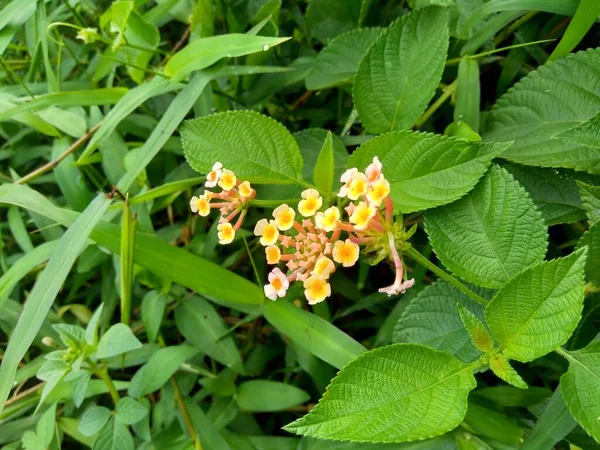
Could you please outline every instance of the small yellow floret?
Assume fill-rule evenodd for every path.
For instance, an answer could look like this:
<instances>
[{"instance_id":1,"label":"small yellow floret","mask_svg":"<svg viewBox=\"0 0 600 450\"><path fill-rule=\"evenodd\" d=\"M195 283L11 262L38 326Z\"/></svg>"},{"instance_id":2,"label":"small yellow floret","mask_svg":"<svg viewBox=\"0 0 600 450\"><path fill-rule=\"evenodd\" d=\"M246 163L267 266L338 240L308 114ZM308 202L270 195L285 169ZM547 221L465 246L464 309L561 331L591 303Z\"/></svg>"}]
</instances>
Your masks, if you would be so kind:
<instances>
[{"instance_id":1,"label":"small yellow floret","mask_svg":"<svg viewBox=\"0 0 600 450\"><path fill-rule=\"evenodd\" d=\"M295 211L286 204L282 204L273 211L273 216L279 230L284 231L289 230L294 225L295 215Z\"/></svg>"},{"instance_id":2,"label":"small yellow floret","mask_svg":"<svg viewBox=\"0 0 600 450\"><path fill-rule=\"evenodd\" d=\"M324 211L316 214L315 220L316 228L321 229L328 232L336 229L340 218L340 212L338 208L333 206Z\"/></svg>"},{"instance_id":3,"label":"small yellow floret","mask_svg":"<svg viewBox=\"0 0 600 450\"><path fill-rule=\"evenodd\" d=\"M275 268L268 276L269 283L264 286L264 292L266 297L272 300L275 300L279 297L284 297L286 293L289 286L289 281L283 272L279 268Z\"/></svg>"},{"instance_id":4,"label":"small yellow floret","mask_svg":"<svg viewBox=\"0 0 600 450\"><path fill-rule=\"evenodd\" d=\"M272 245L276 243L279 237L279 231L276 224L274 220L267 221L267 219L261 219L256 225L254 230L254 234L261 237L260 242L263 246L267 246Z\"/></svg>"},{"instance_id":5,"label":"small yellow floret","mask_svg":"<svg viewBox=\"0 0 600 450\"><path fill-rule=\"evenodd\" d=\"M388 181L381 175L379 179L372 183L367 193L367 198L370 202L376 206L380 206L383 201L390 193L390 185Z\"/></svg>"},{"instance_id":6,"label":"small yellow floret","mask_svg":"<svg viewBox=\"0 0 600 450\"><path fill-rule=\"evenodd\" d=\"M281 253L280 248L274 245L271 245L265 248L267 263L270 264L278 264L280 260L281 256Z\"/></svg>"},{"instance_id":7,"label":"small yellow floret","mask_svg":"<svg viewBox=\"0 0 600 450\"><path fill-rule=\"evenodd\" d=\"M313 275L304 281L304 287L305 289L304 294L307 299L309 304L316 304L321 302L331 295L331 287L326 280L316 275Z\"/></svg>"},{"instance_id":8,"label":"small yellow floret","mask_svg":"<svg viewBox=\"0 0 600 450\"><path fill-rule=\"evenodd\" d=\"M344 241L337 241L334 246L333 251L333 258L336 262L341 264L345 267L349 267L354 265L358 259L359 255L359 246L348 239Z\"/></svg>"},{"instance_id":9,"label":"small yellow floret","mask_svg":"<svg viewBox=\"0 0 600 450\"><path fill-rule=\"evenodd\" d=\"M224 245L228 244L232 242L235 236L235 231L230 223L226 222L227 223L222 223L217 226L219 242L220 244Z\"/></svg>"},{"instance_id":10,"label":"small yellow floret","mask_svg":"<svg viewBox=\"0 0 600 450\"><path fill-rule=\"evenodd\" d=\"M251 185L249 181L243 181L238 187L238 189L241 197L244 198L250 197L254 192L254 190L251 186Z\"/></svg>"},{"instance_id":11,"label":"small yellow floret","mask_svg":"<svg viewBox=\"0 0 600 450\"><path fill-rule=\"evenodd\" d=\"M323 200L318 191L314 189L308 189L302 192L301 196L303 200L300 201L298 205L298 210L302 216L306 217L310 217L314 215L318 209L320 209L323 203Z\"/></svg>"},{"instance_id":12,"label":"small yellow floret","mask_svg":"<svg viewBox=\"0 0 600 450\"><path fill-rule=\"evenodd\" d=\"M236 175L231 171L224 168L219 179L218 184L223 190L228 191L235 187L237 180Z\"/></svg>"},{"instance_id":13,"label":"small yellow floret","mask_svg":"<svg viewBox=\"0 0 600 450\"><path fill-rule=\"evenodd\" d=\"M366 175L360 172L354 173L354 175L348 187L347 195L350 200L356 200L362 196L366 194L368 186L368 181Z\"/></svg>"},{"instance_id":14,"label":"small yellow floret","mask_svg":"<svg viewBox=\"0 0 600 450\"><path fill-rule=\"evenodd\" d=\"M375 216L377 210L374 206L370 205L365 202L360 202L353 210L349 220L354 225L355 229L359 230L363 230L367 228L371 219Z\"/></svg>"},{"instance_id":15,"label":"small yellow floret","mask_svg":"<svg viewBox=\"0 0 600 450\"><path fill-rule=\"evenodd\" d=\"M312 275L316 275L324 279L328 279L331 273L335 270L335 266L333 262L328 258L322 255L317 261L312 272Z\"/></svg>"},{"instance_id":16,"label":"small yellow floret","mask_svg":"<svg viewBox=\"0 0 600 450\"><path fill-rule=\"evenodd\" d=\"M220 162L215 162L211 170L207 175L207 180L205 184L206 187L210 187L211 188L216 186L219 179L221 175L223 166Z\"/></svg>"}]
</instances>

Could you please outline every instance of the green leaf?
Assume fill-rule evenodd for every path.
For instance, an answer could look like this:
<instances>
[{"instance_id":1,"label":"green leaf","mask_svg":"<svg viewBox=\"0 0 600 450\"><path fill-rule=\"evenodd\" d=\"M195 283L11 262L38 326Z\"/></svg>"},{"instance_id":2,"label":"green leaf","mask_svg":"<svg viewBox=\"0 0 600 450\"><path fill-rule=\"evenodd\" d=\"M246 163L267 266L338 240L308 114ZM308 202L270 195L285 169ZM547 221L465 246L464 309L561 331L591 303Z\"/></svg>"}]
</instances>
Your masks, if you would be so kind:
<instances>
[{"instance_id":1,"label":"green leaf","mask_svg":"<svg viewBox=\"0 0 600 450\"><path fill-rule=\"evenodd\" d=\"M149 413L146 407L136 400L130 397L122 397L116 405L115 410L115 419L126 425L132 425L142 420Z\"/></svg>"},{"instance_id":2,"label":"green leaf","mask_svg":"<svg viewBox=\"0 0 600 450\"><path fill-rule=\"evenodd\" d=\"M577 248L588 247L588 255L585 272L586 274L586 279L593 283L595 286L600 287L600 222L597 222L589 228L580 239Z\"/></svg>"},{"instance_id":3,"label":"green leaf","mask_svg":"<svg viewBox=\"0 0 600 450\"><path fill-rule=\"evenodd\" d=\"M305 17L307 26L311 36L323 42L326 42L342 33L357 27L361 10L362 0L309 0Z\"/></svg>"},{"instance_id":4,"label":"green leaf","mask_svg":"<svg viewBox=\"0 0 600 450\"><path fill-rule=\"evenodd\" d=\"M305 130L298 132L293 135L297 142L304 162L302 175L305 180L312 182L314 171L316 167L318 158L329 131L318 128L310 128ZM334 165L334 181L339 180L346 167L349 156L348 152L340 138L332 134Z\"/></svg>"},{"instance_id":5,"label":"green leaf","mask_svg":"<svg viewBox=\"0 0 600 450\"><path fill-rule=\"evenodd\" d=\"M577 185L582 202L583 208L585 209L590 225L595 223L600 220L600 186L594 186L578 181L577 180Z\"/></svg>"},{"instance_id":6,"label":"green leaf","mask_svg":"<svg viewBox=\"0 0 600 450\"><path fill-rule=\"evenodd\" d=\"M511 386L502 385L502 386L487 387L475 390L471 395L489 400L502 407L527 407L538 404L553 394L550 389L537 387L531 387L525 390Z\"/></svg>"},{"instance_id":7,"label":"green leaf","mask_svg":"<svg viewBox=\"0 0 600 450\"><path fill-rule=\"evenodd\" d=\"M143 297L141 309L141 314L142 322L144 323L147 335L150 342L155 342L157 338L167 304L167 297L164 295L156 291L150 291Z\"/></svg>"},{"instance_id":8,"label":"green leaf","mask_svg":"<svg viewBox=\"0 0 600 450\"><path fill-rule=\"evenodd\" d=\"M502 153L511 144L490 144L474 142L467 142L463 140L444 136L406 131L400 131L381 135L364 143L352 155L348 162L348 166L363 169L371 162L374 156L378 156L383 165L384 175L391 185L391 195L396 206L404 213L409 213L435 207L455 201L471 190L486 171L492 159Z\"/></svg>"},{"instance_id":9,"label":"green leaf","mask_svg":"<svg viewBox=\"0 0 600 450\"><path fill-rule=\"evenodd\" d=\"M355 105L363 124L368 131L375 134L410 128L418 119L435 93L443 72L448 46L448 14L445 9L438 7L428 7L410 13L395 21L385 32L380 35L361 60L353 85L353 94Z\"/></svg>"},{"instance_id":10,"label":"green leaf","mask_svg":"<svg viewBox=\"0 0 600 450\"><path fill-rule=\"evenodd\" d=\"M85 342L85 330L81 327L76 325L66 324L59 323L52 326L58 333L62 342L63 342L65 346L72 348L78 348L82 346Z\"/></svg>"},{"instance_id":11,"label":"green leaf","mask_svg":"<svg viewBox=\"0 0 600 450\"><path fill-rule=\"evenodd\" d=\"M135 231L137 223L137 216L132 214L129 202L129 196L127 195L122 206L121 229L119 271L120 293L120 308L121 322L128 326L131 318L131 307L133 284L134 274L133 251L135 247Z\"/></svg>"},{"instance_id":12,"label":"green leaf","mask_svg":"<svg viewBox=\"0 0 600 450\"><path fill-rule=\"evenodd\" d=\"M493 351L494 344L493 340L484 324L472 313L464 306L459 303L457 305L459 314L465 328L469 334L473 343L480 351L489 353Z\"/></svg>"},{"instance_id":13,"label":"green leaf","mask_svg":"<svg viewBox=\"0 0 600 450\"><path fill-rule=\"evenodd\" d=\"M318 157L314 168L313 179L316 186L319 191L325 199L330 198L333 189L334 175L334 165L333 142L331 132L328 132Z\"/></svg>"},{"instance_id":14,"label":"green leaf","mask_svg":"<svg viewBox=\"0 0 600 450\"><path fill-rule=\"evenodd\" d=\"M230 450L231 448L223 437L216 429L198 403L189 398L184 400L192 421L195 430L199 437L204 449L209 449Z\"/></svg>"},{"instance_id":15,"label":"green leaf","mask_svg":"<svg viewBox=\"0 0 600 450\"><path fill-rule=\"evenodd\" d=\"M154 353L145 365L135 373L131 381L128 392L131 397L138 398L155 391L161 388L178 369L181 364L199 352L193 346L185 345L181 345L163 348Z\"/></svg>"},{"instance_id":16,"label":"green leaf","mask_svg":"<svg viewBox=\"0 0 600 450\"><path fill-rule=\"evenodd\" d=\"M561 40L547 60L552 61L564 57L572 51L581 41L593 25L600 14L600 3L595 0L581 0L578 6L574 16L570 23Z\"/></svg>"},{"instance_id":17,"label":"green leaf","mask_svg":"<svg viewBox=\"0 0 600 450\"><path fill-rule=\"evenodd\" d=\"M524 166L512 163L502 165L525 189L541 213L547 226L575 222L585 218L585 211L578 193L577 182L566 173L559 172L554 169L540 168L529 166Z\"/></svg>"},{"instance_id":18,"label":"green leaf","mask_svg":"<svg viewBox=\"0 0 600 450\"><path fill-rule=\"evenodd\" d=\"M40 417L36 426L36 434L41 440L44 449L49 447L55 435L56 425L56 414L57 404L53 403Z\"/></svg>"},{"instance_id":19,"label":"green leaf","mask_svg":"<svg viewBox=\"0 0 600 450\"><path fill-rule=\"evenodd\" d=\"M93 450L134 450L135 447L133 438L125 425L118 421L113 419L111 419L100 432L94 444Z\"/></svg>"},{"instance_id":20,"label":"green leaf","mask_svg":"<svg viewBox=\"0 0 600 450\"><path fill-rule=\"evenodd\" d=\"M575 329L581 315L584 293L584 270L587 253L583 249L568 256L539 264L515 276L499 290L486 308L485 317L493 336L500 345L506 358L527 362L544 355L564 344Z\"/></svg>"},{"instance_id":21,"label":"green leaf","mask_svg":"<svg viewBox=\"0 0 600 450\"><path fill-rule=\"evenodd\" d=\"M570 411L585 431L593 437L596 441L600 442L600 423L598 419L600 415L600 403L598 399L600 395L600 341L595 341L585 348L574 352L560 352L569 362L569 370L559 379L563 398Z\"/></svg>"},{"instance_id":22,"label":"green leaf","mask_svg":"<svg viewBox=\"0 0 600 450\"><path fill-rule=\"evenodd\" d=\"M594 148L572 141L554 138L562 132L594 116L600 108L600 81L594 68L600 64L600 48L581 52L547 64L531 72L498 100L492 109L483 138L487 141L514 141L514 145L502 157L522 164L546 167L563 167L600 174L600 148Z\"/></svg>"},{"instance_id":23,"label":"green leaf","mask_svg":"<svg viewBox=\"0 0 600 450\"><path fill-rule=\"evenodd\" d=\"M83 369L75 373L72 383L72 396L74 405L78 408L83 404L91 377L91 373ZM72 371L69 375L74 374Z\"/></svg>"},{"instance_id":24,"label":"green leaf","mask_svg":"<svg viewBox=\"0 0 600 450\"><path fill-rule=\"evenodd\" d=\"M85 339L88 344L93 346L97 345L98 341L98 331L100 320L104 306L103 302L96 310L92 316L86 328L85 333Z\"/></svg>"},{"instance_id":25,"label":"green leaf","mask_svg":"<svg viewBox=\"0 0 600 450\"><path fill-rule=\"evenodd\" d=\"M566 141L571 143L593 148L598 149L600 146L600 112L589 119L555 135L554 138Z\"/></svg>"},{"instance_id":26,"label":"green leaf","mask_svg":"<svg viewBox=\"0 0 600 450\"><path fill-rule=\"evenodd\" d=\"M457 308L457 304L465 307L481 320L484 316L483 308L457 289L445 281L438 281L424 289L409 304L398 321L394 330L393 343L405 342L425 345L448 353L460 360L466 362L470 362L478 358L481 354L474 345L461 319Z\"/></svg>"},{"instance_id":27,"label":"green leaf","mask_svg":"<svg viewBox=\"0 0 600 450\"><path fill-rule=\"evenodd\" d=\"M302 159L296 141L285 127L271 118L252 111L236 111L216 114L187 121L182 130L182 139L187 160L194 170L204 173L209 172L216 161L220 162L227 168L235 172L239 178L258 183L294 183L303 184L302 175Z\"/></svg>"},{"instance_id":28,"label":"green leaf","mask_svg":"<svg viewBox=\"0 0 600 450\"><path fill-rule=\"evenodd\" d=\"M518 388L527 389L528 385L524 381L510 364L508 360L502 354L498 354L490 357L490 367L494 374L503 380L512 385Z\"/></svg>"},{"instance_id":29,"label":"green leaf","mask_svg":"<svg viewBox=\"0 0 600 450\"><path fill-rule=\"evenodd\" d=\"M111 417L112 413L107 407L93 405L85 411L79 424L79 431L86 436L92 436L99 432L105 425Z\"/></svg>"},{"instance_id":30,"label":"green leaf","mask_svg":"<svg viewBox=\"0 0 600 450\"><path fill-rule=\"evenodd\" d=\"M318 438L366 442L402 442L424 439L440 435L455 428L462 420L467 410L467 395L476 386L471 367L465 365L446 353L415 344L395 344L367 352L345 366L333 380L317 406L309 414L285 427L287 431Z\"/></svg>"},{"instance_id":31,"label":"green leaf","mask_svg":"<svg viewBox=\"0 0 600 450\"><path fill-rule=\"evenodd\" d=\"M382 32L384 28L362 28L355 30L349 31L338 36L331 40L325 48L318 54L314 65L305 81L307 90L318 90L335 87L352 83L363 55L371 45Z\"/></svg>"},{"instance_id":32,"label":"green leaf","mask_svg":"<svg viewBox=\"0 0 600 450\"><path fill-rule=\"evenodd\" d=\"M220 338L228 332L221 317L207 301L200 297L195 296L181 301L175 310L175 321L178 329L188 342L207 355L237 372L243 375L244 369L240 353L231 335Z\"/></svg>"},{"instance_id":33,"label":"green leaf","mask_svg":"<svg viewBox=\"0 0 600 450\"><path fill-rule=\"evenodd\" d=\"M367 350L363 346L338 328L321 318L297 307L286 301L280 300L273 302L266 302L264 308L264 316L277 330L298 345L324 361L339 369Z\"/></svg>"},{"instance_id":34,"label":"green leaf","mask_svg":"<svg viewBox=\"0 0 600 450\"><path fill-rule=\"evenodd\" d=\"M241 383L238 387L237 393L235 397L240 409L251 412L269 412L280 411L306 402L310 399L310 395L302 389L292 385L274 381L262 380L252 380Z\"/></svg>"},{"instance_id":35,"label":"green leaf","mask_svg":"<svg viewBox=\"0 0 600 450\"><path fill-rule=\"evenodd\" d=\"M548 232L541 215L527 193L507 171L493 164L488 173L468 195L454 203L427 212L425 219L425 227L436 255L448 269L469 282L489 288L498 288L521 271L543 261L548 244Z\"/></svg>"},{"instance_id":36,"label":"green leaf","mask_svg":"<svg viewBox=\"0 0 600 450\"><path fill-rule=\"evenodd\" d=\"M466 429L483 438L490 438L514 448L519 444L523 434L523 430L509 418L499 412L470 403L464 421L464 425ZM503 448L498 446L488 448Z\"/></svg>"},{"instance_id":37,"label":"green leaf","mask_svg":"<svg viewBox=\"0 0 600 450\"><path fill-rule=\"evenodd\" d=\"M472 130L478 133L480 120L480 94L479 65L477 60L465 57L459 62L458 75L458 83L456 95L456 103L454 111L454 121L457 122L463 121L467 123Z\"/></svg>"},{"instance_id":38,"label":"green leaf","mask_svg":"<svg viewBox=\"0 0 600 450\"><path fill-rule=\"evenodd\" d=\"M225 57L238 57L254 53L265 51L290 39L291 38L282 38L259 36L253 36L245 34L226 34L222 35L197 39L189 44L171 58L165 67L165 74L174 81L180 81L194 71L200 70L208 67Z\"/></svg>"},{"instance_id":39,"label":"green leaf","mask_svg":"<svg viewBox=\"0 0 600 450\"><path fill-rule=\"evenodd\" d=\"M135 337L131 330L126 324L118 323L109 328L99 341L95 355L97 358L102 359L122 354L142 347L142 343Z\"/></svg>"}]
</instances>

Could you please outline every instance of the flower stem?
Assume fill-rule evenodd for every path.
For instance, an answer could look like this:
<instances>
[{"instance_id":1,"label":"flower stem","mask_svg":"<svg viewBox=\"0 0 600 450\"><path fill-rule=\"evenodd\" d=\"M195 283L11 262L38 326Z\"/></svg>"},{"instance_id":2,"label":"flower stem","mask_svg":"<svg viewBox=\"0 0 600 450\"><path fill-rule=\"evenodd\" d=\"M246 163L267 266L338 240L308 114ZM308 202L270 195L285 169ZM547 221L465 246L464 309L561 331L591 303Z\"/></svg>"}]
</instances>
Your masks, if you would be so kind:
<instances>
[{"instance_id":1,"label":"flower stem","mask_svg":"<svg viewBox=\"0 0 600 450\"><path fill-rule=\"evenodd\" d=\"M488 301L483 298L471 290L451 275L438 267L428 259L411 246L406 251L407 255L417 262L449 283L478 303L484 306L488 305Z\"/></svg>"},{"instance_id":2,"label":"flower stem","mask_svg":"<svg viewBox=\"0 0 600 450\"><path fill-rule=\"evenodd\" d=\"M416 123L414 128L420 128L445 102L455 91L458 85L458 79L455 79L452 83L444 88L442 93L434 103L430 106Z\"/></svg>"},{"instance_id":3,"label":"flower stem","mask_svg":"<svg viewBox=\"0 0 600 450\"><path fill-rule=\"evenodd\" d=\"M112 379L108 373L107 368L101 368L90 360L86 361L90 367L93 374L94 374L104 382L107 387L112 400L115 405L119 402L120 396Z\"/></svg>"}]
</instances>

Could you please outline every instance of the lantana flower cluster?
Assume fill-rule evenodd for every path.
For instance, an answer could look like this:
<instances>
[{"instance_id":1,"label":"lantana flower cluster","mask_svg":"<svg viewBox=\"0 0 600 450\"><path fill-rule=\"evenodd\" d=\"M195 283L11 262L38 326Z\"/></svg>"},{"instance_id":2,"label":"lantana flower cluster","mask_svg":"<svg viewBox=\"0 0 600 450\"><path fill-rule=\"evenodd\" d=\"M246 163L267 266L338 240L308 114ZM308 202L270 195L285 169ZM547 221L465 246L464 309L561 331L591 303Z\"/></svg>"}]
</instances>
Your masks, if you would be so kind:
<instances>
[{"instance_id":1,"label":"lantana flower cluster","mask_svg":"<svg viewBox=\"0 0 600 450\"><path fill-rule=\"evenodd\" d=\"M391 296L403 293L414 284L414 279L406 280L403 263L398 251L396 240L407 235L393 220L393 205L390 195L390 185L382 173L382 163L375 157L364 173L355 168L348 169L341 177L342 186L338 194L341 199L338 203L347 204L342 210L337 206L330 206L323 210L324 200L316 189L308 189L302 192L301 199L294 210L289 204L281 204L272 212L272 218L259 220L254 229L254 233L265 248L267 264L276 266L283 263L284 268L276 267L268 274L268 282L264 287L265 296L272 300L284 297L291 283L295 281L303 282L305 296L309 304L318 304L331 295L330 277L339 265L350 267L357 263L362 245L368 253L379 254L378 260L389 258L395 266L395 279L392 285L378 290ZM223 245L230 242L245 216L247 204L256 194L248 182L239 183L233 173L222 168L221 163L216 163L208 176L207 187L218 185L224 190L218 195L207 190L202 197L193 197L191 203L192 211L204 216L208 215L211 207L220 208L219 240ZM238 221L232 226L230 222L241 211ZM222 202L209 203L216 197Z\"/></svg>"}]
</instances>

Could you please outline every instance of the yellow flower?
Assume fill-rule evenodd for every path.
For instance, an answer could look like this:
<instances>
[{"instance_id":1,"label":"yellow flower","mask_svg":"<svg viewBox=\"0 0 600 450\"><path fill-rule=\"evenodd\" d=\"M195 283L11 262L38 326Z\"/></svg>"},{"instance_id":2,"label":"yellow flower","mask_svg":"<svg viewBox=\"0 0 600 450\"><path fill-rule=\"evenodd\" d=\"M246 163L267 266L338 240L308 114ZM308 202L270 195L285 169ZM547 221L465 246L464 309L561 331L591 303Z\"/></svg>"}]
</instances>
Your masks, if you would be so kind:
<instances>
[{"instance_id":1,"label":"yellow flower","mask_svg":"<svg viewBox=\"0 0 600 450\"><path fill-rule=\"evenodd\" d=\"M369 201L376 206L380 206L383 201L390 193L390 185L388 181L381 175L379 179L373 182L369 188L366 196Z\"/></svg>"},{"instance_id":2,"label":"yellow flower","mask_svg":"<svg viewBox=\"0 0 600 450\"><path fill-rule=\"evenodd\" d=\"M323 200L318 191L314 189L306 189L301 194L302 199L298 205L298 210L302 216L306 217L310 217L314 215L318 209L320 209L323 203Z\"/></svg>"},{"instance_id":3,"label":"yellow flower","mask_svg":"<svg viewBox=\"0 0 600 450\"><path fill-rule=\"evenodd\" d=\"M328 258L322 255L317 261L311 274L316 275L322 278L327 279L334 270L335 272L335 266L333 262Z\"/></svg>"},{"instance_id":4,"label":"yellow flower","mask_svg":"<svg viewBox=\"0 0 600 450\"><path fill-rule=\"evenodd\" d=\"M360 172L354 173L354 175L349 185L347 195L350 200L356 200L362 196L366 194L368 186L368 181L366 175Z\"/></svg>"},{"instance_id":5,"label":"yellow flower","mask_svg":"<svg viewBox=\"0 0 600 450\"><path fill-rule=\"evenodd\" d=\"M277 241L279 236L279 231L276 224L274 220L267 221L267 219L261 219L256 225L253 233L257 236L261 236L260 243L264 246L274 245Z\"/></svg>"},{"instance_id":6,"label":"yellow flower","mask_svg":"<svg viewBox=\"0 0 600 450\"><path fill-rule=\"evenodd\" d=\"M294 225L295 215L295 211L286 204L282 204L273 211L273 216L279 230L284 231L289 230Z\"/></svg>"},{"instance_id":7,"label":"yellow flower","mask_svg":"<svg viewBox=\"0 0 600 450\"><path fill-rule=\"evenodd\" d=\"M219 179L218 184L223 190L228 191L232 189L236 184L237 180L236 176L231 170L223 169Z\"/></svg>"},{"instance_id":8,"label":"yellow flower","mask_svg":"<svg viewBox=\"0 0 600 450\"><path fill-rule=\"evenodd\" d=\"M215 187L217 184L221 175L223 166L220 162L215 162L211 170L207 175L207 180L205 184L206 187Z\"/></svg>"},{"instance_id":9,"label":"yellow flower","mask_svg":"<svg viewBox=\"0 0 600 450\"><path fill-rule=\"evenodd\" d=\"M210 206L210 193L206 193L199 197L194 195L190 201L190 208L193 213L197 213L201 216L205 217L209 215L211 207Z\"/></svg>"},{"instance_id":10,"label":"yellow flower","mask_svg":"<svg viewBox=\"0 0 600 450\"><path fill-rule=\"evenodd\" d=\"M248 181L243 181L238 187L240 195L242 198L246 198L251 196L254 192L254 190L251 186L250 182Z\"/></svg>"},{"instance_id":11,"label":"yellow flower","mask_svg":"<svg viewBox=\"0 0 600 450\"><path fill-rule=\"evenodd\" d=\"M343 184L338 194L338 197L346 197L348 194L348 189L353 179L354 175L358 172L358 168L353 168L346 170L342 175L340 179L340 180Z\"/></svg>"},{"instance_id":12,"label":"yellow flower","mask_svg":"<svg viewBox=\"0 0 600 450\"><path fill-rule=\"evenodd\" d=\"M313 275L304 281L304 287L305 289L304 294L307 299L309 304L316 304L321 302L331 295L331 286L327 283L325 279L315 275Z\"/></svg>"},{"instance_id":13,"label":"yellow flower","mask_svg":"<svg viewBox=\"0 0 600 450\"><path fill-rule=\"evenodd\" d=\"M286 293L289 286L289 282L287 278L279 268L275 268L268 276L269 284L264 286L264 292L266 297L272 300L276 300L278 296L279 298L284 297Z\"/></svg>"},{"instance_id":14,"label":"yellow flower","mask_svg":"<svg viewBox=\"0 0 600 450\"><path fill-rule=\"evenodd\" d=\"M315 220L316 228L321 229L328 232L335 230L337 227L338 222L340 218L340 212L338 208L333 206L324 211L316 214Z\"/></svg>"},{"instance_id":15,"label":"yellow flower","mask_svg":"<svg viewBox=\"0 0 600 450\"><path fill-rule=\"evenodd\" d=\"M281 254L280 248L275 245L271 245L265 248L267 263L270 264L278 264L280 260Z\"/></svg>"},{"instance_id":16,"label":"yellow flower","mask_svg":"<svg viewBox=\"0 0 600 450\"><path fill-rule=\"evenodd\" d=\"M358 259L359 255L359 246L348 239L344 241L337 241L334 246L333 251L333 258L336 262L341 264L345 267L349 267L354 265Z\"/></svg>"},{"instance_id":17,"label":"yellow flower","mask_svg":"<svg viewBox=\"0 0 600 450\"><path fill-rule=\"evenodd\" d=\"M365 202L361 202L356 206L355 206L348 220L353 224L355 229L359 230L363 230L367 228L371 219L375 216L377 210L374 206L370 205Z\"/></svg>"},{"instance_id":18,"label":"yellow flower","mask_svg":"<svg viewBox=\"0 0 600 450\"><path fill-rule=\"evenodd\" d=\"M217 226L219 242L220 244L224 245L228 244L232 242L235 236L235 231L230 223L226 222L220 224Z\"/></svg>"}]
</instances>

